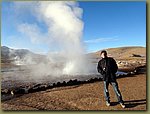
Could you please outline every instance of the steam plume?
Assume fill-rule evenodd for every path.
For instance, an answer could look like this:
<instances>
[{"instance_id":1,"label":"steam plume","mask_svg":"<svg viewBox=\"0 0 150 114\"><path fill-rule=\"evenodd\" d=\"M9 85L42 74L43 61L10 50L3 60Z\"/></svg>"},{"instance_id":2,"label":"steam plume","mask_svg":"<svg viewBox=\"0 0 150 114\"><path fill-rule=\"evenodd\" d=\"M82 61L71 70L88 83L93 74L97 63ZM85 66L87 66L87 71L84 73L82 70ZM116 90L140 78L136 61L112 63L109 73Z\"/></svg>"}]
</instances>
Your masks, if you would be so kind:
<instances>
[{"instance_id":1,"label":"steam plume","mask_svg":"<svg viewBox=\"0 0 150 114\"><path fill-rule=\"evenodd\" d=\"M37 74L43 75L58 74L66 74L70 75L79 74L84 74L89 73L86 57L84 56L85 52L82 39L82 33L84 25L83 21L81 20L83 11L78 5L76 2L57 1L53 1L49 2L45 1L46 2L31 2L37 7L30 6L28 7L33 9L32 13L36 18L39 23L43 23L47 26L47 31L43 33L39 26L35 23L36 24L23 23L18 26L19 31L23 34L24 34L30 38L33 43L44 43L44 44L49 46L50 50L50 51L47 56L48 63L40 63L33 68L33 72L35 70Z\"/></svg>"}]
</instances>

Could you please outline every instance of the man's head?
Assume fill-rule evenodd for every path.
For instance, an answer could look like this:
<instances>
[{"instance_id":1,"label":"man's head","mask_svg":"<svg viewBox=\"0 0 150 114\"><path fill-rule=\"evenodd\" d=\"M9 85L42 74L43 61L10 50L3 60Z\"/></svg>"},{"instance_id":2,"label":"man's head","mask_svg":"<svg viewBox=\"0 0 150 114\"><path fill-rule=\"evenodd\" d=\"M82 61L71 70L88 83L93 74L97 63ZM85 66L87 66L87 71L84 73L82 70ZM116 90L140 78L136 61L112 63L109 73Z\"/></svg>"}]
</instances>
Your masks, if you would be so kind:
<instances>
[{"instance_id":1,"label":"man's head","mask_svg":"<svg viewBox=\"0 0 150 114\"><path fill-rule=\"evenodd\" d=\"M102 58L106 58L107 56L107 51L106 50L102 50L100 54L100 55Z\"/></svg>"}]
</instances>

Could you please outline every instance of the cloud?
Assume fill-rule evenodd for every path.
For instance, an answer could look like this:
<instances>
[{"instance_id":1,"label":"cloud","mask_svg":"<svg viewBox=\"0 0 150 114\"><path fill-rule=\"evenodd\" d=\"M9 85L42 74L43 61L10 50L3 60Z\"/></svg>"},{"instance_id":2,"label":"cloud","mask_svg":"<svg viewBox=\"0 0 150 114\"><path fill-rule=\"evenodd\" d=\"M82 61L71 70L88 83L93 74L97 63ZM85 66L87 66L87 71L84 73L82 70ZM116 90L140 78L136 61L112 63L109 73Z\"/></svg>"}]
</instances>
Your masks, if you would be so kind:
<instances>
[{"instance_id":1,"label":"cloud","mask_svg":"<svg viewBox=\"0 0 150 114\"><path fill-rule=\"evenodd\" d=\"M107 42L118 41L120 39L116 38L95 38L97 39L93 39L84 41L86 43L96 43Z\"/></svg>"}]
</instances>

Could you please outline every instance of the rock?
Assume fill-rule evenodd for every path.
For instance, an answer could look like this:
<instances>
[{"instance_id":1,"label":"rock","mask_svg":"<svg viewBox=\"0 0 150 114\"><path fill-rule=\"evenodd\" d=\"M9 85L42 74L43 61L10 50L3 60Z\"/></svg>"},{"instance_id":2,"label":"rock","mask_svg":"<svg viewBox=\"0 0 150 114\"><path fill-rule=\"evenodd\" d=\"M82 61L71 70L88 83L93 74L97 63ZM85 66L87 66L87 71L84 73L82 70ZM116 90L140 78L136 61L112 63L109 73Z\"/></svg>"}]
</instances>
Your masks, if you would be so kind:
<instances>
[{"instance_id":1,"label":"rock","mask_svg":"<svg viewBox=\"0 0 150 114\"><path fill-rule=\"evenodd\" d=\"M15 94L27 94L29 89L24 87L25 88L19 88L15 90L14 91Z\"/></svg>"},{"instance_id":2,"label":"rock","mask_svg":"<svg viewBox=\"0 0 150 114\"><path fill-rule=\"evenodd\" d=\"M62 85L65 86L66 86L67 83L65 82L67 81L63 81Z\"/></svg>"},{"instance_id":3,"label":"rock","mask_svg":"<svg viewBox=\"0 0 150 114\"><path fill-rule=\"evenodd\" d=\"M57 82L56 86L59 87L62 85L60 82Z\"/></svg>"},{"instance_id":4,"label":"rock","mask_svg":"<svg viewBox=\"0 0 150 114\"><path fill-rule=\"evenodd\" d=\"M135 72L130 72L131 75L135 74Z\"/></svg>"},{"instance_id":5,"label":"rock","mask_svg":"<svg viewBox=\"0 0 150 114\"><path fill-rule=\"evenodd\" d=\"M3 89L5 90L1 90L1 94L8 94L9 90L7 89Z\"/></svg>"},{"instance_id":6,"label":"rock","mask_svg":"<svg viewBox=\"0 0 150 114\"><path fill-rule=\"evenodd\" d=\"M84 83L82 82L84 81L79 81L76 79L72 80L70 80L65 84L68 86L76 85Z\"/></svg>"},{"instance_id":7,"label":"rock","mask_svg":"<svg viewBox=\"0 0 150 114\"><path fill-rule=\"evenodd\" d=\"M136 54L132 54L132 57L143 57L140 55Z\"/></svg>"},{"instance_id":8,"label":"rock","mask_svg":"<svg viewBox=\"0 0 150 114\"><path fill-rule=\"evenodd\" d=\"M47 87L47 89L49 89L53 88L53 84L48 84Z\"/></svg>"},{"instance_id":9,"label":"rock","mask_svg":"<svg viewBox=\"0 0 150 114\"><path fill-rule=\"evenodd\" d=\"M14 91L12 89L11 93L12 97L14 95Z\"/></svg>"},{"instance_id":10,"label":"rock","mask_svg":"<svg viewBox=\"0 0 150 114\"><path fill-rule=\"evenodd\" d=\"M57 84L53 83L53 87L56 87L56 85Z\"/></svg>"}]
</instances>

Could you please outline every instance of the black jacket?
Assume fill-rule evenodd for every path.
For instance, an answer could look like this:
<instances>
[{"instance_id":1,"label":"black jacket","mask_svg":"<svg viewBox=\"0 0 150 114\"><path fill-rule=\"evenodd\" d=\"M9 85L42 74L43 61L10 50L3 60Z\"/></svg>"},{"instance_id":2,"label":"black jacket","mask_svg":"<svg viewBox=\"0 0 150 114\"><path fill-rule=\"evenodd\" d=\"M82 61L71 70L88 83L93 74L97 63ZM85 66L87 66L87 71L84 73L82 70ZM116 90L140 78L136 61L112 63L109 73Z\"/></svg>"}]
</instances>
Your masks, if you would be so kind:
<instances>
[{"instance_id":1,"label":"black jacket","mask_svg":"<svg viewBox=\"0 0 150 114\"><path fill-rule=\"evenodd\" d=\"M115 82L116 80L116 73L115 75L116 71L117 73L118 67L115 60L114 59L110 57L105 57L107 58L102 58L98 63L97 69L99 73L103 76L103 80L106 81L111 82Z\"/></svg>"}]
</instances>

